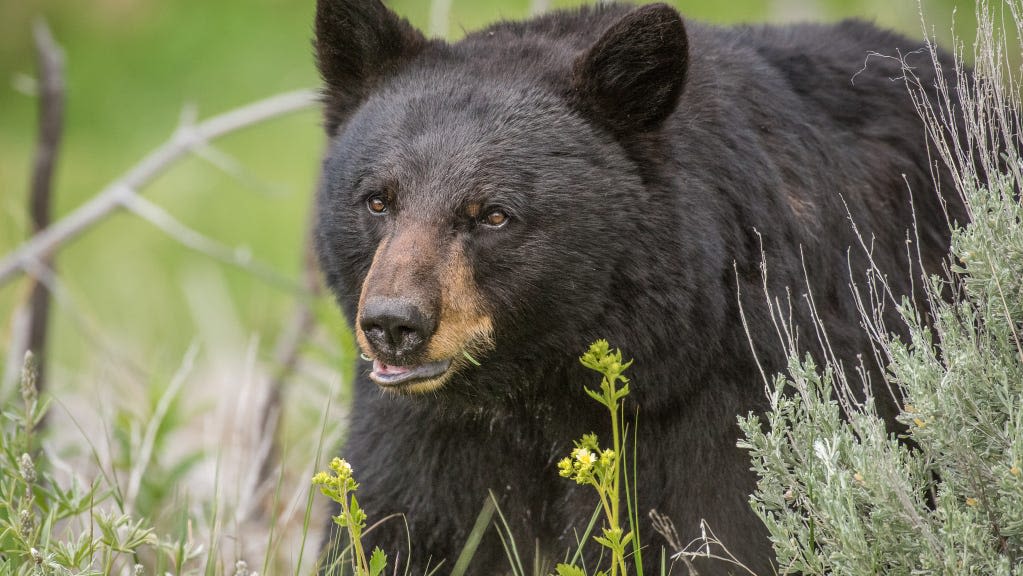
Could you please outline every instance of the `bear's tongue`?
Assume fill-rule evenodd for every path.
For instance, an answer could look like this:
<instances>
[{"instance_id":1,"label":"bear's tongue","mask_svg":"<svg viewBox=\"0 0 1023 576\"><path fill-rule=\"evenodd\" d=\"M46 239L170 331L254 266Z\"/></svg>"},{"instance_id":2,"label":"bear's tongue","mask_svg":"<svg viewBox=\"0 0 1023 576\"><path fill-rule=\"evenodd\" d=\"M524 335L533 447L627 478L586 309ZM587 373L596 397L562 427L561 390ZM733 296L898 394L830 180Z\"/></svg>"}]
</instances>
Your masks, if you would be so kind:
<instances>
[{"instance_id":1,"label":"bear's tongue","mask_svg":"<svg viewBox=\"0 0 1023 576\"><path fill-rule=\"evenodd\" d=\"M412 367L390 365L385 364L378 359L374 361L374 365L373 370L375 374L386 376L396 376L410 372Z\"/></svg>"},{"instance_id":2,"label":"bear's tongue","mask_svg":"<svg viewBox=\"0 0 1023 576\"><path fill-rule=\"evenodd\" d=\"M417 365L406 366L390 365L383 362L378 359L373 359L373 371L370 374L370 378L379 385L386 387L398 386L419 380L425 380L435 378L442 375L450 367L451 361L447 360L438 361Z\"/></svg>"}]
</instances>

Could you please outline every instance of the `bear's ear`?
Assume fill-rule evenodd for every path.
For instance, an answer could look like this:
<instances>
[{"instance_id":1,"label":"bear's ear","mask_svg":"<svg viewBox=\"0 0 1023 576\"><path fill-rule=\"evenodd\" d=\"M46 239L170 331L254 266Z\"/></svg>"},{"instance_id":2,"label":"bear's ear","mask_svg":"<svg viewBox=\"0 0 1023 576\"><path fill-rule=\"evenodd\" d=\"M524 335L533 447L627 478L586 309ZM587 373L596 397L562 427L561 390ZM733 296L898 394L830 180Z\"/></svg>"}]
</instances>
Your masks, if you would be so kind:
<instances>
[{"instance_id":1,"label":"bear's ear","mask_svg":"<svg viewBox=\"0 0 1023 576\"><path fill-rule=\"evenodd\" d=\"M407 22L385 7L380 0L318 0L315 20L317 65L325 82L326 126L329 135L334 135L338 128L370 93L380 80L392 74L406 62L415 57L427 44L427 39Z\"/></svg>"},{"instance_id":2,"label":"bear's ear","mask_svg":"<svg viewBox=\"0 0 1023 576\"><path fill-rule=\"evenodd\" d=\"M591 119L604 125L617 135L654 130L674 111L685 84L688 62L688 40L682 18L674 8L664 4L652 4L635 9L610 27L599 40L576 60L573 71L573 91L577 106Z\"/></svg>"}]
</instances>

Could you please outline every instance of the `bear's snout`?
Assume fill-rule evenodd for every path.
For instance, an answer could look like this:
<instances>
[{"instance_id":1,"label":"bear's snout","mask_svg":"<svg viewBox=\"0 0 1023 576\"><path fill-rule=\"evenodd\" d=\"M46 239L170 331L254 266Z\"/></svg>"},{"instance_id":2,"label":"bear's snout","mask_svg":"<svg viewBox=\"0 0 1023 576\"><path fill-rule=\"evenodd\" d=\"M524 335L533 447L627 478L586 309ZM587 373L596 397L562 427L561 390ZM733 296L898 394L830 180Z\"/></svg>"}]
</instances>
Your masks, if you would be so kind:
<instances>
[{"instance_id":1,"label":"bear's snout","mask_svg":"<svg viewBox=\"0 0 1023 576\"><path fill-rule=\"evenodd\" d=\"M406 364L422 354L436 327L436 323L417 306L403 298L377 297L368 300L364 305L360 318L360 326L376 355L386 358L399 365Z\"/></svg>"}]
</instances>

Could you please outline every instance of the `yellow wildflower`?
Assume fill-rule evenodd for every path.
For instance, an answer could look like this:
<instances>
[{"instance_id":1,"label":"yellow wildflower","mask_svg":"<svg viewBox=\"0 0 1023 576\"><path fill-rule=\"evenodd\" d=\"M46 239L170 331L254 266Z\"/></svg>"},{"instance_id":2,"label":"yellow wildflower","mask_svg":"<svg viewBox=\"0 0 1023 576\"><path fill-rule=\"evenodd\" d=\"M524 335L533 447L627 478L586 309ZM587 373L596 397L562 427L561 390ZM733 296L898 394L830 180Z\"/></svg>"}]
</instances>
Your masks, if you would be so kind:
<instances>
[{"instance_id":1,"label":"yellow wildflower","mask_svg":"<svg viewBox=\"0 0 1023 576\"><path fill-rule=\"evenodd\" d=\"M560 461L558 465L559 471L559 475L563 477L571 477L573 472L573 466L572 462L570 458L565 458Z\"/></svg>"},{"instance_id":2,"label":"yellow wildflower","mask_svg":"<svg viewBox=\"0 0 1023 576\"><path fill-rule=\"evenodd\" d=\"M615 458L615 452L610 449L605 449L601 454L600 459L600 463L602 467L608 468L612 466L614 462Z\"/></svg>"},{"instance_id":3,"label":"yellow wildflower","mask_svg":"<svg viewBox=\"0 0 1023 576\"><path fill-rule=\"evenodd\" d=\"M597 457L589 450L585 448L578 448L573 451L573 455L579 464L579 471L586 471L590 469L597 460Z\"/></svg>"}]
</instances>

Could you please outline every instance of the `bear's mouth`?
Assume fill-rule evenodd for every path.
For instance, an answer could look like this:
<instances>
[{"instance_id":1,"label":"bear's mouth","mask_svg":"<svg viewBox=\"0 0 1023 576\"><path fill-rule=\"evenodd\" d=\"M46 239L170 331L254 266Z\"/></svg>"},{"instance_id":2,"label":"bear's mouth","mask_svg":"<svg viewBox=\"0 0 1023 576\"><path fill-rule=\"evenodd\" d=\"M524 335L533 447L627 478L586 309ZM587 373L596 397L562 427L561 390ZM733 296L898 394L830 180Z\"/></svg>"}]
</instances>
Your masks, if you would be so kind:
<instances>
[{"instance_id":1,"label":"bear's mouth","mask_svg":"<svg viewBox=\"0 0 1023 576\"><path fill-rule=\"evenodd\" d=\"M446 373L452 363L450 359L409 366L389 365L378 359L374 359L370 378L377 384L386 388L396 388L410 386L420 382L435 379Z\"/></svg>"}]
</instances>

